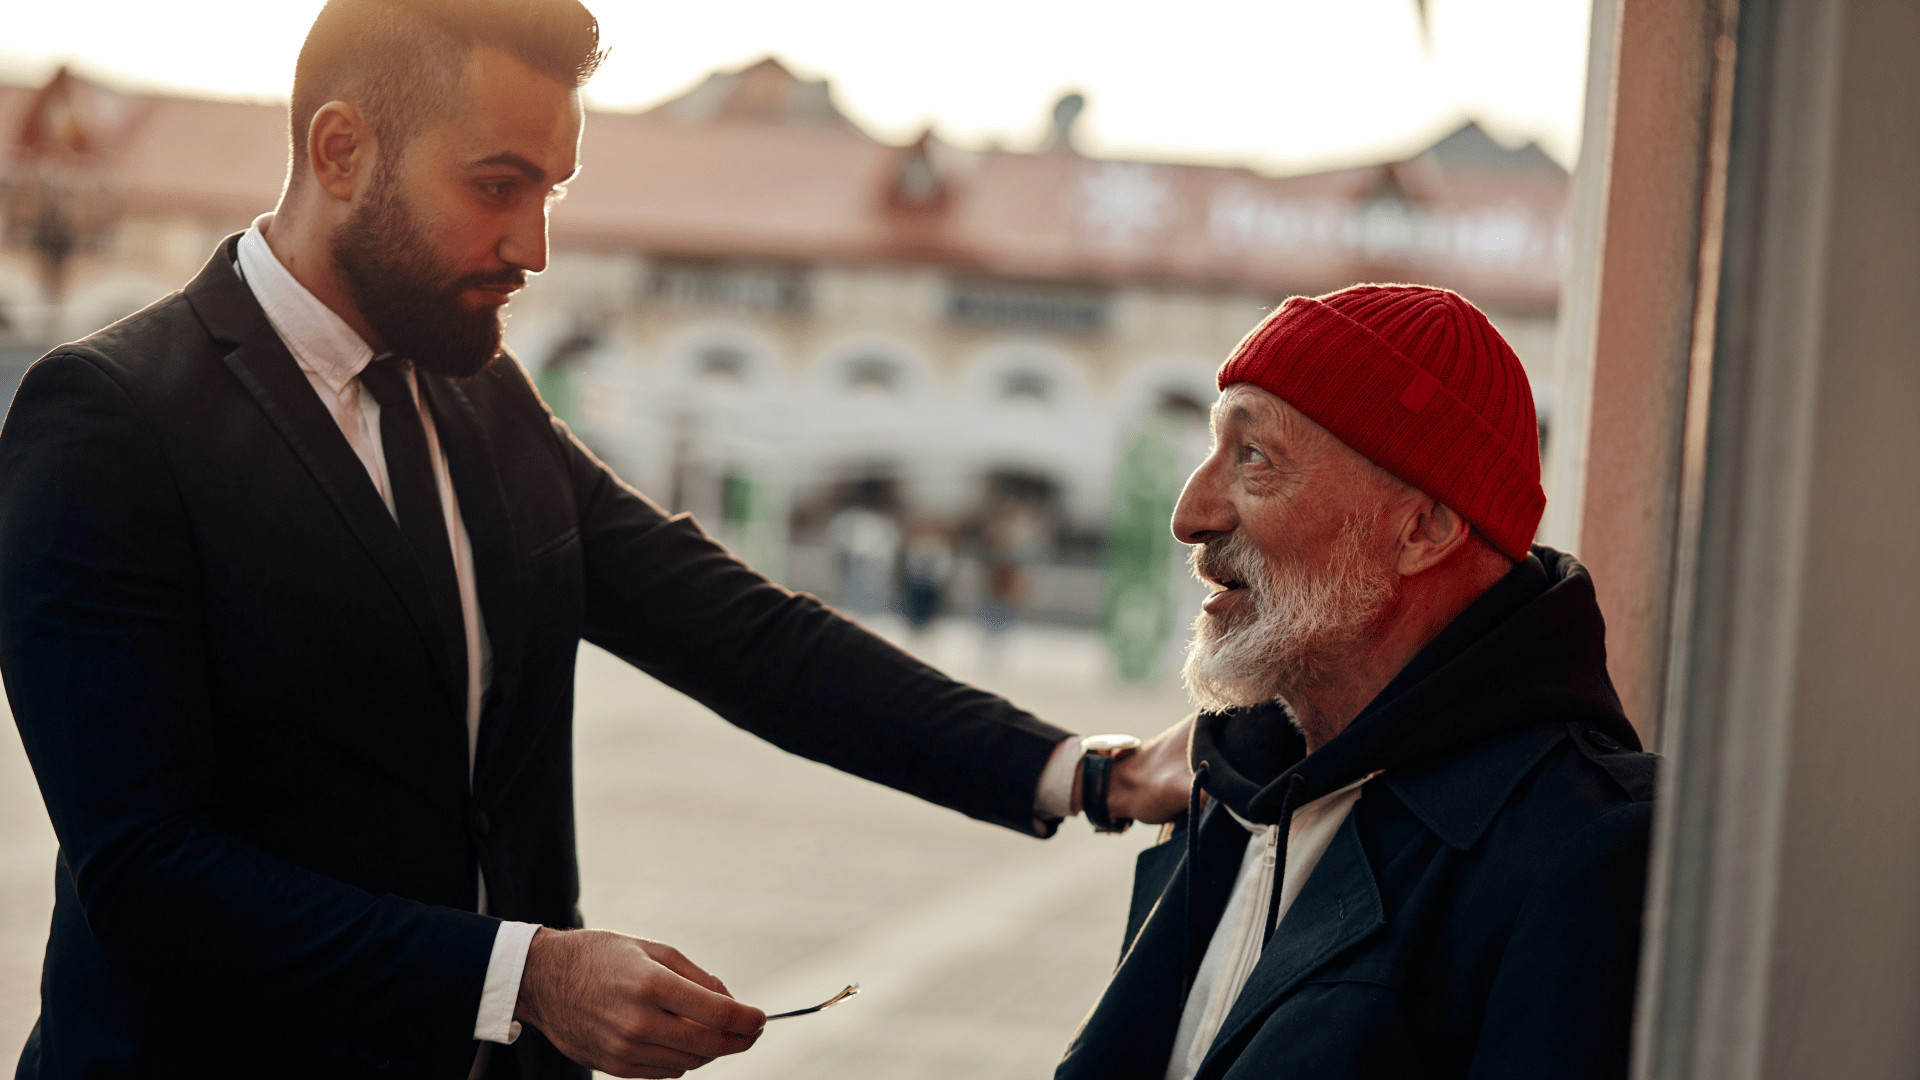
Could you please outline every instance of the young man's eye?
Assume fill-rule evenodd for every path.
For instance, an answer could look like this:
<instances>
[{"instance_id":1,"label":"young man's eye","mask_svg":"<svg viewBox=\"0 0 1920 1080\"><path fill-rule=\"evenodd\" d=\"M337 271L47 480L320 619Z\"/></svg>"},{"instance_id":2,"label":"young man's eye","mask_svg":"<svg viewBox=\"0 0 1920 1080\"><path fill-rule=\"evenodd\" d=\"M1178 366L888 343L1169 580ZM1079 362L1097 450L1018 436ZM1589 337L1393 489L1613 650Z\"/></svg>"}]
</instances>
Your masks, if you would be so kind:
<instances>
[{"instance_id":1,"label":"young man's eye","mask_svg":"<svg viewBox=\"0 0 1920 1080\"><path fill-rule=\"evenodd\" d=\"M513 181L506 181L483 182L479 186L484 193L492 197L499 198L505 197L511 193L515 185Z\"/></svg>"}]
</instances>

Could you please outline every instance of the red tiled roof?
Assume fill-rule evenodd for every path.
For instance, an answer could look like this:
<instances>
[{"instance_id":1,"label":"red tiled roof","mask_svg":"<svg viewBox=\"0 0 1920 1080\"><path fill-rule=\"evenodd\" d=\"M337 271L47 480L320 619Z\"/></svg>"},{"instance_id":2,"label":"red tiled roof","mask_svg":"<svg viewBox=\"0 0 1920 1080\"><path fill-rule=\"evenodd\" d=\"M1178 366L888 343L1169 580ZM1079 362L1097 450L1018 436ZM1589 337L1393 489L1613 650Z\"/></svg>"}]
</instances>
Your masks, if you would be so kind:
<instances>
[{"instance_id":1,"label":"red tiled roof","mask_svg":"<svg viewBox=\"0 0 1920 1080\"><path fill-rule=\"evenodd\" d=\"M1282 179L1240 169L1092 160L1063 149L1042 153L958 152L930 137L904 149L875 142L832 109L824 84L799 82L770 60L740 72L724 73L682 98L644 113L593 112L587 122L581 173L553 215L553 238L563 246L800 260L936 262L993 274L1050 279L1146 281L1279 292L1328 290L1356 280L1417 280L1454 287L1485 304L1544 308L1556 303L1567 175L1532 147L1505 151L1471 124L1413 160ZM102 92L117 117L110 167L129 211L251 214L273 206L287 165L284 106ZM0 131L17 132L34 88L0 87ZM0 175L10 168L16 149L12 137L0 144Z\"/></svg>"}]
</instances>

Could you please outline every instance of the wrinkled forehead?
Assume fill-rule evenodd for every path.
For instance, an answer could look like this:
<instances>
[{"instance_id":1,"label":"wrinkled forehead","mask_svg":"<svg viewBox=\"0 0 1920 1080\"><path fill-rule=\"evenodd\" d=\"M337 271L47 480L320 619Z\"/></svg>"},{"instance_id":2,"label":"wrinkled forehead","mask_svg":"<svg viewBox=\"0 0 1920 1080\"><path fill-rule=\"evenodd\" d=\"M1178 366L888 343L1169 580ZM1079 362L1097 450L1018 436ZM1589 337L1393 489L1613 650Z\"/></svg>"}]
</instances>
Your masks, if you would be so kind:
<instances>
[{"instance_id":1,"label":"wrinkled forehead","mask_svg":"<svg viewBox=\"0 0 1920 1080\"><path fill-rule=\"evenodd\" d=\"M1210 424L1216 440L1231 432L1273 439L1304 449L1322 447L1328 440L1339 442L1331 434L1282 398L1253 383L1232 383L1222 390L1211 411Z\"/></svg>"}]
</instances>

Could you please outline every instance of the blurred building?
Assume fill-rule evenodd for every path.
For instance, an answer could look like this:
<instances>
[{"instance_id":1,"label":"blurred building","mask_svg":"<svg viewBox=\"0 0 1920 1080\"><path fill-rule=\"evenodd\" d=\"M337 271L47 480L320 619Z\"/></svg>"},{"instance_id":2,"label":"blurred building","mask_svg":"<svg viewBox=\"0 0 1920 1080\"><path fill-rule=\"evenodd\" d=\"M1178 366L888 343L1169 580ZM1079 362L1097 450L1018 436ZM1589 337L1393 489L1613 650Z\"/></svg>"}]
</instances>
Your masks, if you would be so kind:
<instances>
[{"instance_id":1,"label":"blurred building","mask_svg":"<svg viewBox=\"0 0 1920 1080\"><path fill-rule=\"evenodd\" d=\"M801 80L772 59L722 74L645 113L590 113L580 174L553 216L553 265L513 306L508 338L557 412L640 489L699 518L774 577L837 597L850 559L833 526L852 508L892 518L900 536L945 533L958 553L947 608L974 612L1010 574L1028 616L1089 624L1101 615L1104 539L1126 450L1151 428L1153 452L1179 459L1139 467L1182 475L1201 451L1213 369L1244 333L1279 299L1367 280L1412 280L1455 287L1490 311L1549 397L1568 175L1533 145L1508 150L1470 123L1412 159L1281 179L1242 169L1085 158L1073 148L1077 95L1056 105L1051 145L1037 152L960 151L928 133L907 147L877 142L835 109L827 82ZM220 239L274 204L287 163L284 105L121 94L63 72L44 87L0 87L0 176L6 181L7 243L0 255L0 395L34 354L132 311L185 281ZM91 194L63 210L44 194L61 184Z\"/></svg>"}]
</instances>

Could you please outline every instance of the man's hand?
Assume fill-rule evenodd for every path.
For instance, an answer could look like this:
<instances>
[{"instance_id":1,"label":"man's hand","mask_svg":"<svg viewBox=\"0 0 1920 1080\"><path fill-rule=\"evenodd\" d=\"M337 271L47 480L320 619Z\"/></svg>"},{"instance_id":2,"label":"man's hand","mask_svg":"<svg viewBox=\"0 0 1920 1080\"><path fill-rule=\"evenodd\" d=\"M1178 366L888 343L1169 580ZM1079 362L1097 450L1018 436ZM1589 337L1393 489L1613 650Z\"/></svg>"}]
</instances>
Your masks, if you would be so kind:
<instances>
[{"instance_id":1,"label":"man's hand","mask_svg":"<svg viewBox=\"0 0 1920 1080\"><path fill-rule=\"evenodd\" d=\"M1150 824L1161 824L1186 812L1192 777L1189 760L1192 725L1197 712L1144 743L1139 750L1114 765L1109 786L1108 814L1115 818L1127 818ZM1077 780L1074 800L1078 801Z\"/></svg>"},{"instance_id":2,"label":"man's hand","mask_svg":"<svg viewBox=\"0 0 1920 1080\"><path fill-rule=\"evenodd\" d=\"M568 1058L617 1077L669 1078L752 1046L766 1022L764 1011L734 1001L723 984L668 945L599 930L558 931L541 928L530 943L514 1017L537 1028Z\"/></svg>"}]
</instances>

